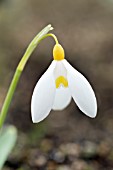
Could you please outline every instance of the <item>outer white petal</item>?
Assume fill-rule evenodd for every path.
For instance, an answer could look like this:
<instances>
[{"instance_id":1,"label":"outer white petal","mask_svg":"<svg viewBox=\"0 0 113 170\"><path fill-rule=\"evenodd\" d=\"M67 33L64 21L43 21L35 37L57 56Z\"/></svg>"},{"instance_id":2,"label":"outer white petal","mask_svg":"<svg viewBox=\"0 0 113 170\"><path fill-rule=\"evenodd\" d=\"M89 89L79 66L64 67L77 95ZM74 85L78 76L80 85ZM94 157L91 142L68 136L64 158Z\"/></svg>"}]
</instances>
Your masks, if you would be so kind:
<instances>
[{"instance_id":1,"label":"outer white petal","mask_svg":"<svg viewBox=\"0 0 113 170\"><path fill-rule=\"evenodd\" d=\"M65 88L61 86L60 88L56 89L55 97L54 102L52 109L55 110L62 110L67 107L71 100L71 96L70 92L68 88Z\"/></svg>"},{"instance_id":2,"label":"outer white petal","mask_svg":"<svg viewBox=\"0 0 113 170\"><path fill-rule=\"evenodd\" d=\"M54 77L53 73L56 63L57 62L53 61L50 66L47 70L42 76L39 80L35 87L32 97L31 105L32 121L35 123L42 121L43 119L47 117L53 105L55 94L55 88Z\"/></svg>"},{"instance_id":3,"label":"outer white petal","mask_svg":"<svg viewBox=\"0 0 113 170\"><path fill-rule=\"evenodd\" d=\"M85 77L71 66L66 60L63 60L63 62L67 70L67 77L69 85L69 88L71 92L73 98L80 110L88 116L94 118L96 116L97 112L97 103L95 95L93 90L91 86Z\"/></svg>"}]
</instances>

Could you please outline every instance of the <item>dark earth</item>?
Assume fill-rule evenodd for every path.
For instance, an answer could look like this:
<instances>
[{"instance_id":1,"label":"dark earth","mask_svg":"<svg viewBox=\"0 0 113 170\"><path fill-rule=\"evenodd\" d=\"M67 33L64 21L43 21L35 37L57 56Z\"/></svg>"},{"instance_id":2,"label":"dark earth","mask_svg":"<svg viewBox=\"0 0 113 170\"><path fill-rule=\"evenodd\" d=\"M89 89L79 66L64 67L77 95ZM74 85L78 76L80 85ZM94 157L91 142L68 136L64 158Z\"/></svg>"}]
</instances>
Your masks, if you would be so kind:
<instances>
[{"instance_id":1,"label":"dark earth","mask_svg":"<svg viewBox=\"0 0 113 170\"><path fill-rule=\"evenodd\" d=\"M6 122L6 124L12 124L16 126L18 130L18 139L15 148L9 156L3 169L4 170L88 170L113 170L113 0L62 0L23 0L0 0L0 106L1 108L15 69L27 46L36 34L44 27L50 23L55 28L53 31L57 36L59 41L65 50L67 60L77 69L88 78L95 91L98 103L98 113L96 118L94 119L89 118L81 113L74 102L71 103L68 108L60 112L52 111L46 120L38 124L32 124L31 117L30 105L32 93L35 85L38 80L47 68L52 60L52 49L55 42L50 38L48 38L39 44L28 63L22 75L11 105Z\"/></svg>"}]
</instances>

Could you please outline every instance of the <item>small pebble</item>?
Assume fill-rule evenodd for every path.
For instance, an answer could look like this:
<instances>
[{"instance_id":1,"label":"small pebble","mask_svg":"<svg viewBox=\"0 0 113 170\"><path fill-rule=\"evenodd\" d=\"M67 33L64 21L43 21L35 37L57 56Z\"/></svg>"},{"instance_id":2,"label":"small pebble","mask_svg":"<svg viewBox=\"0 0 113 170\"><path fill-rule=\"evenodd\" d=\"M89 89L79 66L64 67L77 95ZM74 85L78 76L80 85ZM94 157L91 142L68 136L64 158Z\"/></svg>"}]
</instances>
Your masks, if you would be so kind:
<instances>
[{"instance_id":1,"label":"small pebble","mask_svg":"<svg viewBox=\"0 0 113 170\"><path fill-rule=\"evenodd\" d=\"M32 149L30 153L30 155L28 159L28 161L29 165L35 167L33 166L40 167L45 165L47 161L46 156L37 149Z\"/></svg>"},{"instance_id":2,"label":"small pebble","mask_svg":"<svg viewBox=\"0 0 113 170\"><path fill-rule=\"evenodd\" d=\"M56 170L57 164L55 162L51 161L50 160L47 164L47 170Z\"/></svg>"},{"instance_id":3,"label":"small pebble","mask_svg":"<svg viewBox=\"0 0 113 170\"><path fill-rule=\"evenodd\" d=\"M89 167L85 161L81 160L76 160L76 161L72 163L71 168L71 170L91 170L93 169L89 169Z\"/></svg>"},{"instance_id":4,"label":"small pebble","mask_svg":"<svg viewBox=\"0 0 113 170\"><path fill-rule=\"evenodd\" d=\"M50 151L53 147L53 141L49 139L44 139L41 143L40 147L42 151L46 152Z\"/></svg>"},{"instance_id":5,"label":"small pebble","mask_svg":"<svg viewBox=\"0 0 113 170\"><path fill-rule=\"evenodd\" d=\"M111 148L109 144L110 143L108 143L104 141L103 142L102 141L98 147L98 152L99 156L103 156L101 157L106 156L110 153L111 150Z\"/></svg>"},{"instance_id":6,"label":"small pebble","mask_svg":"<svg viewBox=\"0 0 113 170\"><path fill-rule=\"evenodd\" d=\"M67 144L62 144L60 147L61 151L67 155L72 155L78 157L80 153L80 146L77 144L73 143L69 143Z\"/></svg>"},{"instance_id":7,"label":"small pebble","mask_svg":"<svg viewBox=\"0 0 113 170\"><path fill-rule=\"evenodd\" d=\"M50 158L52 159L57 163L63 163L65 159L65 157L64 153L59 150L55 150L51 153Z\"/></svg>"},{"instance_id":8,"label":"small pebble","mask_svg":"<svg viewBox=\"0 0 113 170\"><path fill-rule=\"evenodd\" d=\"M97 145L95 143L88 141L86 141L82 147L81 150L81 157L88 159L95 157L95 156L97 153Z\"/></svg>"},{"instance_id":9,"label":"small pebble","mask_svg":"<svg viewBox=\"0 0 113 170\"><path fill-rule=\"evenodd\" d=\"M47 161L46 157L42 155L39 156L39 157L35 159L34 164L39 167L40 167L45 165Z\"/></svg>"},{"instance_id":10,"label":"small pebble","mask_svg":"<svg viewBox=\"0 0 113 170\"><path fill-rule=\"evenodd\" d=\"M69 166L65 165L62 165L58 166L56 170L71 170Z\"/></svg>"}]
</instances>

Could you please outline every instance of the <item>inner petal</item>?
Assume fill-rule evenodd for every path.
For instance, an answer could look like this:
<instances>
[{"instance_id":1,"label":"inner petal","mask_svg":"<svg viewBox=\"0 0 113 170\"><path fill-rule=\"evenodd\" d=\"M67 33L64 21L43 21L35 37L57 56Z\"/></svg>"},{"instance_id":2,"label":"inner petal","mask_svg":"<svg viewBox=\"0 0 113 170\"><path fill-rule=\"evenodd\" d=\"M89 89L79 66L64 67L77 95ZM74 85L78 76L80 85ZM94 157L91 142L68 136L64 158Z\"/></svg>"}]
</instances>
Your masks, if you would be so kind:
<instances>
[{"instance_id":1,"label":"inner petal","mask_svg":"<svg viewBox=\"0 0 113 170\"><path fill-rule=\"evenodd\" d=\"M61 61L58 61L55 68L54 72L55 82L56 88L60 88L58 87L63 86L65 88L69 87L68 86L67 73L67 71L64 65Z\"/></svg>"},{"instance_id":2,"label":"inner petal","mask_svg":"<svg viewBox=\"0 0 113 170\"><path fill-rule=\"evenodd\" d=\"M69 104L71 101L71 95L69 89L70 88L59 87L61 88L57 88L56 91L53 105L52 109L55 110L62 110L66 108Z\"/></svg>"},{"instance_id":3,"label":"inner petal","mask_svg":"<svg viewBox=\"0 0 113 170\"><path fill-rule=\"evenodd\" d=\"M67 79L63 76L60 76L55 80L56 88L59 88L62 84L66 89L68 87L68 83Z\"/></svg>"}]
</instances>

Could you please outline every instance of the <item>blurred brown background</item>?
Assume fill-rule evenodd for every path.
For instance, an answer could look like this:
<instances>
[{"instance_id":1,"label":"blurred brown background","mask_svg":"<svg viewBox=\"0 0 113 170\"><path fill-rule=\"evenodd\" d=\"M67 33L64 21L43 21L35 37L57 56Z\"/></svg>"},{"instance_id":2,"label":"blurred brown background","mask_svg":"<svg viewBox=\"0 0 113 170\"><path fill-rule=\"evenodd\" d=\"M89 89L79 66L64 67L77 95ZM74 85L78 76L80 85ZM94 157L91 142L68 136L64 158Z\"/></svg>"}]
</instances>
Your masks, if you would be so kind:
<instances>
[{"instance_id":1,"label":"blurred brown background","mask_svg":"<svg viewBox=\"0 0 113 170\"><path fill-rule=\"evenodd\" d=\"M98 102L98 116L94 119L88 118L79 111L74 102L71 103L68 108L61 112L52 111L48 118L38 126L44 124L47 130L46 134L53 134L59 137L60 141L64 141L89 140L99 142L103 141L110 143L112 148L113 130L113 56L113 0L69 0L31 0L0 0L0 95L0 107L2 104L16 67L19 61L24 53L27 46L36 34L44 27L50 23L54 28L53 33L58 36L59 41L65 49L66 55L66 59L76 68L87 77L95 90ZM32 92L37 81L47 68L52 59L52 49L55 42L50 38L48 38L40 43L26 66L21 78L9 111L7 122L15 124L21 132L27 132L33 128L37 127L37 125L33 125L31 121L30 110L30 103ZM38 134L38 127L37 132Z\"/></svg>"}]
</instances>

